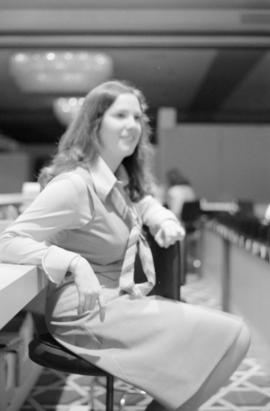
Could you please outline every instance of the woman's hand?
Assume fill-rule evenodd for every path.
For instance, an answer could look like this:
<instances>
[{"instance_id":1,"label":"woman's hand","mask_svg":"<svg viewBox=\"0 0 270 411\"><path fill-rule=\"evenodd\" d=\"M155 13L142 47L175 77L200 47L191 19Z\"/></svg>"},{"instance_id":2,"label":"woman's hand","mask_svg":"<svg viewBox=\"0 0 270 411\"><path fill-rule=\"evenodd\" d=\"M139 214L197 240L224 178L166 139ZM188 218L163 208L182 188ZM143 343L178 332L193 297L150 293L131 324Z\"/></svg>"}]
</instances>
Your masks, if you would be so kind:
<instances>
[{"instance_id":1,"label":"woman's hand","mask_svg":"<svg viewBox=\"0 0 270 411\"><path fill-rule=\"evenodd\" d=\"M79 315L88 310L93 310L97 302L99 304L100 314L101 321L104 319L104 308L105 308L101 292L102 289L98 279L93 270L91 266L85 258L78 256L71 263L69 269L74 275L74 281L78 291L79 302L78 309L78 313Z\"/></svg>"},{"instance_id":2,"label":"woman's hand","mask_svg":"<svg viewBox=\"0 0 270 411\"><path fill-rule=\"evenodd\" d=\"M185 229L180 224L178 221L170 220L165 220L161 225L154 238L158 245L162 247L167 248L173 244L177 241L183 239L185 235Z\"/></svg>"}]
</instances>

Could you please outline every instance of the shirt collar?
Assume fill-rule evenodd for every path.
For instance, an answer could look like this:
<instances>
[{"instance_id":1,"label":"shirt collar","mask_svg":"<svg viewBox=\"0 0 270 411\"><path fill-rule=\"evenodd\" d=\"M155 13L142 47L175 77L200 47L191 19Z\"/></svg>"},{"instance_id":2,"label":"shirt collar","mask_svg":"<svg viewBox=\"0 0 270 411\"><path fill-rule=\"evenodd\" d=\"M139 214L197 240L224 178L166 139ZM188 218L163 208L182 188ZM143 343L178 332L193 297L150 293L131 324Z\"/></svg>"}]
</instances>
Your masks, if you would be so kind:
<instances>
[{"instance_id":1,"label":"shirt collar","mask_svg":"<svg viewBox=\"0 0 270 411\"><path fill-rule=\"evenodd\" d=\"M92 166L90 171L94 187L97 194L102 201L105 201L110 192L115 184L117 183L125 187L128 183L128 175L124 167L125 166L120 165L115 174L111 170L104 160L99 155L96 160Z\"/></svg>"}]
</instances>

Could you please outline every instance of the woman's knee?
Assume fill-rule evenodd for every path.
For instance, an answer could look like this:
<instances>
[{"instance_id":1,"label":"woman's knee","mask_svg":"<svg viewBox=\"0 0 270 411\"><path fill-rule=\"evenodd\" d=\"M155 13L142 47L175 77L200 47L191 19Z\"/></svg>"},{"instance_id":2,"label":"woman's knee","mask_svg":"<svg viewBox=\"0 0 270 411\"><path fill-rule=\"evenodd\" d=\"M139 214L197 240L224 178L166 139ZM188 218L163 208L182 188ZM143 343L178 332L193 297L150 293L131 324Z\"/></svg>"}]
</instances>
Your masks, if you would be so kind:
<instances>
[{"instance_id":1,"label":"woman's knee","mask_svg":"<svg viewBox=\"0 0 270 411\"><path fill-rule=\"evenodd\" d=\"M249 328L248 327L243 320L242 322L241 320L239 332L237 339L235 341L234 346L236 351L236 355L238 355L240 360L245 356L250 346L251 337Z\"/></svg>"}]
</instances>

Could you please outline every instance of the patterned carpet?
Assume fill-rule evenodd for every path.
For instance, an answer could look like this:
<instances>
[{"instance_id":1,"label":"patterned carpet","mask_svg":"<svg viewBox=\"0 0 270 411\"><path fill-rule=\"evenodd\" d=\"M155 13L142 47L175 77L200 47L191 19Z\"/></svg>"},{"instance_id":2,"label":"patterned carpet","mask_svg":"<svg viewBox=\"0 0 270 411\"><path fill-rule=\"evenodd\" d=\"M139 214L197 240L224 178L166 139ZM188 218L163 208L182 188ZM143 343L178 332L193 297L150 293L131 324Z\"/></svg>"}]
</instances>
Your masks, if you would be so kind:
<instances>
[{"instance_id":1,"label":"patterned carpet","mask_svg":"<svg viewBox=\"0 0 270 411\"><path fill-rule=\"evenodd\" d=\"M68 375L50 370L44 370L40 378L22 407L20 411L84 411L89 410L89 401L95 411L103 411L105 394L104 381L101 377L94 380L94 390L90 390L90 386L93 381L93 377L84 377L76 375ZM202 411L270 411L270 373L256 357L256 348L253 344L247 357L225 386L223 387L198 410ZM150 399L146 394L137 390L118 379L115 384L115 410L139 411L144 410ZM187 278L187 283L182 289L182 296L189 302L219 308L219 303L213 297L211 290L211 284L198 276L192 275Z\"/></svg>"}]
</instances>

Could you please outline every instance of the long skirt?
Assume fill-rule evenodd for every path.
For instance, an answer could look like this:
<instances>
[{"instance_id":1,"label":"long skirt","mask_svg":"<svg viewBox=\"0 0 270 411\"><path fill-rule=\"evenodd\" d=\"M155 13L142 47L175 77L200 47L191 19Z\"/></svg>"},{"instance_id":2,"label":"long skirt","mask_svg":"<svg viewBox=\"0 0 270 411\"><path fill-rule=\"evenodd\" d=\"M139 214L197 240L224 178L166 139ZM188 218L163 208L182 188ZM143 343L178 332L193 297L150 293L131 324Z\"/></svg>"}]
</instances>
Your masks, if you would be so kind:
<instances>
[{"instance_id":1,"label":"long skirt","mask_svg":"<svg viewBox=\"0 0 270 411\"><path fill-rule=\"evenodd\" d=\"M149 296L141 298L135 298L127 294L121 295L117 289L104 288L103 293L106 300L105 318L101 320L98 306L92 311L88 311L81 315L77 314L78 300L77 290L74 283L68 283L50 293L47 304L47 325L49 330L59 342L75 353L92 363L119 378L142 389L166 407L173 409L177 408L195 394L238 336L242 325L242 320L237 317L214 310L156 296Z\"/></svg>"}]
</instances>

